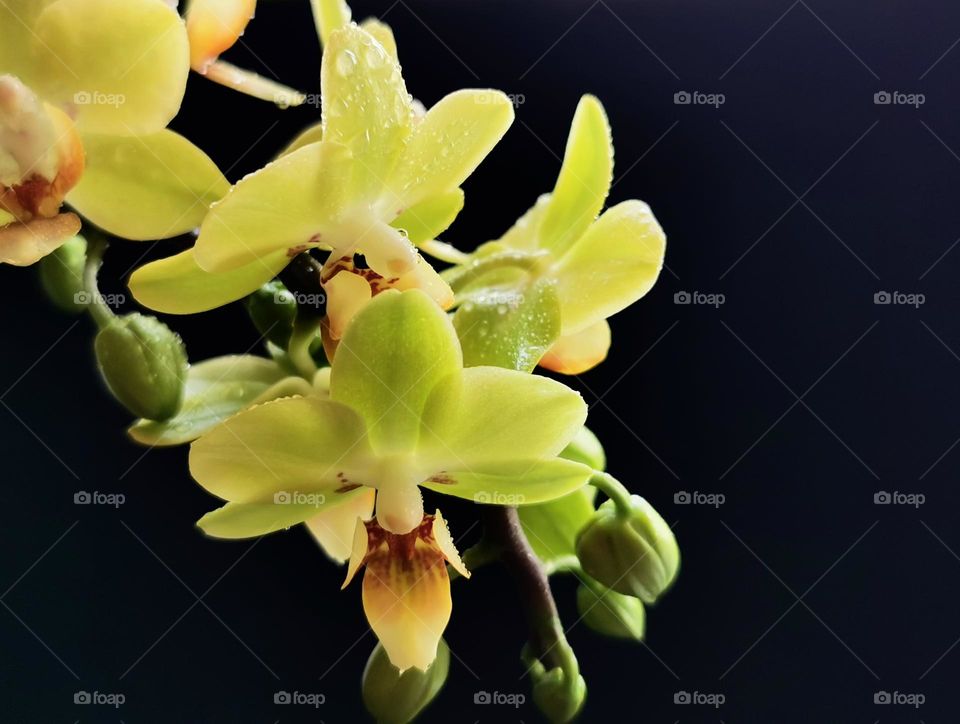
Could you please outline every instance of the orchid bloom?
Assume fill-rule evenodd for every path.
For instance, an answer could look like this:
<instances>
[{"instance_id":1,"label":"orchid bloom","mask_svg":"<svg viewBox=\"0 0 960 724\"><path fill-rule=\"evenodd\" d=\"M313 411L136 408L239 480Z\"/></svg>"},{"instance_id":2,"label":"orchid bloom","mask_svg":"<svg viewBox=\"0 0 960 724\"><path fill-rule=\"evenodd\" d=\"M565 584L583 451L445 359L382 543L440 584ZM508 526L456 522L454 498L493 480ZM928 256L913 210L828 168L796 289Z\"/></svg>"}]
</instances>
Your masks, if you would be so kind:
<instances>
[{"instance_id":1,"label":"orchid bloom","mask_svg":"<svg viewBox=\"0 0 960 724\"><path fill-rule=\"evenodd\" d=\"M456 291L461 305L455 320L459 331L501 339L510 347L523 332L521 319L534 315L540 322L534 327L540 336L528 345L538 351L539 365L564 374L578 374L593 367L605 358L612 338L606 319L644 296L654 284L663 265L666 237L647 204L636 200L623 201L599 215L611 187L613 168L613 148L607 119L601 103L591 95L582 97L573 120L560 173L553 192L543 196L503 237L480 247L467 262L443 275ZM520 320L507 330L504 316L525 301L531 307L520 309ZM516 368L532 367L527 358L513 359ZM486 355L496 355L495 348L472 362L484 364ZM545 321L557 318L549 336ZM491 324L501 325L494 334L487 327Z\"/></svg>"},{"instance_id":2,"label":"orchid bloom","mask_svg":"<svg viewBox=\"0 0 960 724\"><path fill-rule=\"evenodd\" d=\"M203 517L198 524L208 535L226 538L254 537L307 521L333 558L344 559L350 528L375 514L375 520L364 526L365 544L353 543L351 568L368 563L363 592L367 614L397 667L428 664L450 612L438 597L448 585L433 565L441 558L457 563L441 519L425 518L421 488L489 504L529 505L555 499L583 486L594 472L588 465L556 457L579 431L587 410L579 394L548 378L492 367L464 367L459 341L447 315L424 292L388 290L376 296L349 325L332 365L329 400L316 396L287 398L259 405L228 419L191 445L190 468L196 481L227 504ZM388 594L406 603L425 623L416 636L431 636L420 646L393 645L404 636L393 627L411 627L409 616L382 614ZM415 571L433 572L411 591Z\"/></svg>"},{"instance_id":3,"label":"orchid bloom","mask_svg":"<svg viewBox=\"0 0 960 724\"><path fill-rule=\"evenodd\" d=\"M349 320L380 288L422 288L443 308L454 302L449 288L420 256L414 244L429 241L449 226L463 205L462 184L513 123L513 105L503 93L491 90L462 90L448 95L419 119L405 86L393 48L387 48L376 38L392 39L384 25L374 34L352 23L331 32L323 56L321 72L323 118L321 127L310 129L278 159L238 182L204 219L195 247L181 254L146 265L131 275L130 287L138 301L158 311L183 314L208 310L248 295L285 268L293 256L314 247L331 251L323 272L334 335L341 335ZM359 273L352 260L361 253L372 271Z\"/></svg>"},{"instance_id":4,"label":"orchid bloom","mask_svg":"<svg viewBox=\"0 0 960 724\"><path fill-rule=\"evenodd\" d=\"M181 106L188 71L189 53L185 26L175 11L163 0L7 0L0 5L0 23L4 37L0 57L0 260L20 265L33 263L77 232L80 223L75 215L57 213L64 198L80 213L109 232L132 239L155 239L182 233L200 222L210 201L225 192L225 181L207 157L182 137L164 128Z\"/></svg>"}]
</instances>

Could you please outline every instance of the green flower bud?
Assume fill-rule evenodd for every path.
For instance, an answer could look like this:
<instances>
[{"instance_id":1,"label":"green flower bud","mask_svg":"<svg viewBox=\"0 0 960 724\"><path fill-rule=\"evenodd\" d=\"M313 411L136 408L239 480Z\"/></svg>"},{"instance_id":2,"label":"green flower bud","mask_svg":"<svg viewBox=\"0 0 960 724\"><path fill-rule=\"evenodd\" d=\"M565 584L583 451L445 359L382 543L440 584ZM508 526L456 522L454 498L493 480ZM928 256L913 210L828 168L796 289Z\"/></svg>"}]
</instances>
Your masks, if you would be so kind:
<instances>
[{"instance_id":1,"label":"green flower bud","mask_svg":"<svg viewBox=\"0 0 960 724\"><path fill-rule=\"evenodd\" d=\"M628 508L620 511L612 500L606 501L596 512L591 520L578 534L576 548L582 568L590 576L605 586L625 595L637 597L646 603L653 603L672 583L678 570L680 557L677 542L669 526L644 498L632 494Z\"/></svg>"},{"instance_id":2,"label":"green flower bud","mask_svg":"<svg viewBox=\"0 0 960 724\"><path fill-rule=\"evenodd\" d=\"M41 284L47 296L54 305L65 313L80 314L86 307L83 301L84 287L84 269L86 261L87 242L80 236L75 236L43 259L38 263Z\"/></svg>"},{"instance_id":3,"label":"green flower bud","mask_svg":"<svg viewBox=\"0 0 960 724\"><path fill-rule=\"evenodd\" d=\"M601 471L605 469L606 463L604 448L594 433L584 425L560 454L560 457L587 465L596 470Z\"/></svg>"},{"instance_id":4,"label":"green flower bud","mask_svg":"<svg viewBox=\"0 0 960 724\"><path fill-rule=\"evenodd\" d=\"M378 643L367 662L362 681L362 695L365 706L379 724L406 724L411 721L430 704L445 684L449 670L450 654L447 644L441 639L439 643L436 658L425 672L415 667L408 669L402 674L390 661L383 646Z\"/></svg>"},{"instance_id":5,"label":"green flower bud","mask_svg":"<svg viewBox=\"0 0 960 724\"><path fill-rule=\"evenodd\" d=\"M256 329L272 343L284 349L288 347L297 311L297 306L295 298L280 281L275 280L265 284L247 298L245 305L248 314Z\"/></svg>"},{"instance_id":6,"label":"green flower bud","mask_svg":"<svg viewBox=\"0 0 960 724\"><path fill-rule=\"evenodd\" d=\"M537 659L530 654L529 649L525 647L522 658L527 664L532 683L532 697L536 706L552 724L565 724L573 720L579 712L585 702L587 691L585 681L581 675L570 676L559 666L549 670Z\"/></svg>"},{"instance_id":7,"label":"green flower bud","mask_svg":"<svg viewBox=\"0 0 960 724\"><path fill-rule=\"evenodd\" d=\"M585 576L577 590L577 607L583 621L594 631L612 637L642 641L645 629L645 610L642 602L636 598L613 591Z\"/></svg>"},{"instance_id":8,"label":"green flower bud","mask_svg":"<svg viewBox=\"0 0 960 724\"><path fill-rule=\"evenodd\" d=\"M101 330L95 339L95 352L102 376L114 397L138 418L164 420L176 415L183 401L185 381L188 367L186 350L179 336L156 318L135 313L111 319Z\"/></svg>"}]
</instances>

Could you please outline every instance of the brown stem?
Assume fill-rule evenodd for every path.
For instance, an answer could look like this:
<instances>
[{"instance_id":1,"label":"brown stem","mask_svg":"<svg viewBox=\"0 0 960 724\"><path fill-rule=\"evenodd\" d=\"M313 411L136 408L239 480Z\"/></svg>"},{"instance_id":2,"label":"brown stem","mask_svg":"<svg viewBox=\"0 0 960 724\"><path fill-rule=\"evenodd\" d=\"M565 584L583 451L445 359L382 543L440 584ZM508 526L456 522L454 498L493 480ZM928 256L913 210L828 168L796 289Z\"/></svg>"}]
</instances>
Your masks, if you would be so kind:
<instances>
[{"instance_id":1,"label":"brown stem","mask_svg":"<svg viewBox=\"0 0 960 724\"><path fill-rule=\"evenodd\" d=\"M522 605L531 633L531 648L548 669L567 664L569 647L561 627L558 613L545 569L531 547L523 531L516 508L481 505L486 537L499 548L501 560L514 577Z\"/></svg>"}]
</instances>

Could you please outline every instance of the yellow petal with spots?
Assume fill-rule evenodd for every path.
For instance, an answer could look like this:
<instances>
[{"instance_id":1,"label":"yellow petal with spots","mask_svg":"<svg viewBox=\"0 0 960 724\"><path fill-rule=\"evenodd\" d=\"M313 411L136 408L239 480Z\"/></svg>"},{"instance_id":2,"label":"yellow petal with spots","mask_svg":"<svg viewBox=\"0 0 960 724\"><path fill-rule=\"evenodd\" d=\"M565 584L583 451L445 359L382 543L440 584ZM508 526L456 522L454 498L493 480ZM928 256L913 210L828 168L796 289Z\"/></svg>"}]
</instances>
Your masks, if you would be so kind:
<instances>
[{"instance_id":1,"label":"yellow petal with spots","mask_svg":"<svg viewBox=\"0 0 960 724\"><path fill-rule=\"evenodd\" d=\"M392 555L389 546L383 545L368 556L363 583L363 604L368 621L384 647L392 663L402 672L413 667L426 670L436 657L438 644L452 613L452 602L445 558L437 546L418 539L408 557Z\"/></svg>"}]
</instances>

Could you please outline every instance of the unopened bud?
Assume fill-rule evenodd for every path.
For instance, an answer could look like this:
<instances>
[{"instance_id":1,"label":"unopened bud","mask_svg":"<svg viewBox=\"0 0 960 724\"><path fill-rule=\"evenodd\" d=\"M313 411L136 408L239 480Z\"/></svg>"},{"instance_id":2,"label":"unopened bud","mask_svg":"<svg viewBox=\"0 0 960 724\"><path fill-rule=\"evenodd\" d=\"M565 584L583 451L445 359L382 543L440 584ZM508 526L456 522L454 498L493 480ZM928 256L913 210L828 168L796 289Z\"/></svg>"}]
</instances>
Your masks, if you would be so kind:
<instances>
[{"instance_id":1,"label":"unopened bud","mask_svg":"<svg viewBox=\"0 0 960 724\"><path fill-rule=\"evenodd\" d=\"M285 350L288 346L297 312L297 304L295 298L280 281L275 280L265 284L248 297L245 304L247 312L256 329L271 342Z\"/></svg>"},{"instance_id":2,"label":"unopened bud","mask_svg":"<svg viewBox=\"0 0 960 724\"><path fill-rule=\"evenodd\" d=\"M57 249L42 259L38 265L41 284L47 296L56 307L67 313L78 314L87 308L76 300L82 299L85 290L83 277L86 258L87 243L82 236L74 236Z\"/></svg>"},{"instance_id":3,"label":"unopened bud","mask_svg":"<svg viewBox=\"0 0 960 724\"><path fill-rule=\"evenodd\" d=\"M559 666L547 670L541 661L531 656L526 648L522 657L527 665L532 683L532 697L536 706L552 724L566 724L575 718L585 702L587 690L583 677L578 674L574 676L569 675Z\"/></svg>"},{"instance_id":4,"label":"unopened bud","mask_svg":"<svg viewBox=\"0 0 960 724\"><path fill-rule=\"evenodd\" d=\"M186 350L179 336L154 317L134 313L110 320L101 330L95 340L96 357L104 380L114 397L137 417L154 420L167 420L178 412L182 403L188 366Z\"/></svg>"},{"instance_id":5,"label":"unopened bud","mask_svg":"<svg viewBox=\"0 0 960 724\"><path fill-rule=\"evenodd\" d=\"M611 499L606 501L577 536L576 550L583 570L601 584L622 594L636 597L647 603L653 603L673 582L679 566L679 548L670 527L644 498L632 494L628 508L620 510Z\"/></svg>"},{"instance_id":6,"label":"unopened bud","mask_svg":"<svg viewBox=\"0 0 960 724\"><path fill-rule=\"evenodd\" d=\"M642 640L645 629L645 612L644 605L639 599L613 591L585 576L577 590L577 607L583 621L594 631L612 637L636 640Z\"/></svg>"},{"instance_id":7,"label":"unopened bud","mask_svg":"<svg viewBox=\"0 0 960 724\"><path fill-rule=\"evenodd\" d=\"M365 706L379 724L406 724L411 721L430 704L445 684L449 670L450 654L447 644L441 639L438 646L436 658L426 671L413 666L402 673L391 663L383 646L379 642L367 662L362 681L362 695Z\"/></svg>"}]
</instances>

